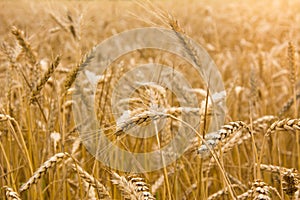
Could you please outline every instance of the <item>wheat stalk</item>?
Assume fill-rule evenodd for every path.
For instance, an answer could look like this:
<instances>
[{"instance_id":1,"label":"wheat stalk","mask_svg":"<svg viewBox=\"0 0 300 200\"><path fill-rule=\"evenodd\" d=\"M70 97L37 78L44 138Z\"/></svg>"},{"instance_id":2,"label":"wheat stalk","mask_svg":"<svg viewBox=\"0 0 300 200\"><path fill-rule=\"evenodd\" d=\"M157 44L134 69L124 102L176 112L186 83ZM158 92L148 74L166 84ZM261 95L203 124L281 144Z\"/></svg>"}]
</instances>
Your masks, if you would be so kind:
<instances>
[{"instance_id":1,"label":"wheat stalk","mask_svg":"<svg viewBox=\"0 0 300 200\"><path fill-rule=\"evenodd\" d=\"M0 122L8 121L9 125L12 130L13 135L17 143L19 148L26 158L27 163L28 161L30 171L32 172L33 171L32 166L32 162L30 159L29 153L27 148L25 140L20 127L19 123L12 117L8 115L2 114L0 114ZM16 134L16 130L17 131L19 135Z\"/></svg>"},{"instance_id":2,"label":"wheat stalk","mask_svg":"<svg viewBox=\"0 0 300 200\"><path fill-rule=\"evenodd\" d=\"M220 190L211 195L206 199L208 200L212 200L219 199L223 196L228 195L228 187L225 188ZM230 187L234 188L237 187L241 187L239 185L235 184L234 184Z\"/></svg>"},{"instance_id":3,"label":"wheat stalk","mask_svg":"<svg viewBox=\"0 0 300 200\"><path fill-rule=\"evenodd\" d=\"M155 194L157 190L161 187L164 182L165 177L164 176L163 174L158 177L160 178L157 178L154 184L152 184L151 192L154 194Z\"/></svg>"},{"instance_id":4,"label":"wheat stalk","mask_svg":"<svg viewBox=\"0 0 300 200\"><path fill-rule=\"evenodd\" d=\"M241 188L245 190L247 189L246 185L245 185L239 180L230 174L228 173L226 173L227 176L231 182L231 183L235 183L237 185Z\"/></svg>"}]
</instances>

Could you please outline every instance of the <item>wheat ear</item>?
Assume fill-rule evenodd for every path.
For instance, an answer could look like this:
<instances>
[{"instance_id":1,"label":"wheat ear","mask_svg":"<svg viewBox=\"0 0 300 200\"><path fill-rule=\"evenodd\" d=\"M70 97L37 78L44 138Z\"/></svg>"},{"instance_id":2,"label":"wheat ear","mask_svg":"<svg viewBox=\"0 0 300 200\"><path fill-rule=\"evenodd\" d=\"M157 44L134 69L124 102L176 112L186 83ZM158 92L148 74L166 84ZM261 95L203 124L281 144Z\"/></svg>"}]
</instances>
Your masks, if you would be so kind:
<instances>
[{"instance_id":1,"label":"wheat ear","mask_svg":"<svg viewBox=\"0 0 300 200\"><path fill-rule=\"evenodd\" d=\"M268 195L270 194L269 187L267 184L260 180L255 180L252 184L251 190L250 188L247 192L246 192L238 196L238 199L243 199L252 198L254 200L271 200L270 196Z\"/></svg>"},{"instance_id":2,"label":"wheat ear","mask_svg":"<svg viewBox=\"0 0 300 200\"><path fill-rule=\"evenodd\" d=\"M246 123L245 123L241 121L238 121L234 122L230 122L224 126L216 132L210 133L206 135L205 139L210 147L211 148L215 148L218 143L222 141L222 142L226 140L231 135L242 129L246 129L250 134L250 130ZM203 146L202 144L198 150L198 153L204 156L205 155L209 152L209 147L207 147L204 143Z\"/></svg>"},{"instance_id":3,"label":"wheat ear","mask_svg":"<svg viewBox=\"0 0 300 200\"><path fill-rule=\"evenodd\" d=\"M71 166L73 170L77 172L81 178L91 186L96 189L97 189L98 193L101 196L98 198L105 199L111 199L110 195L105 186L101 183L94 177L83 169L82 167L78 165L72 164Z\"/></svg>"},{"instance_id":4,"label":"wheat ear","mask_svg":"<svg viewBox=\"0 0 300 200\"><path fill-rule=\"evenodd\" d=\"M291 169L283 167L277 166L272 165L260 164L260 169L266 171L276 174L280 174L282 175L282 179L283 191L292 198L299 189L300 179L300 177L298 171L295 169Z\"/></svg>"},{"instance_id":5,"label":"wheat ear","mask_svg":"<svg viewBox=\"0 0 300 200\"><path fill-rule=\"evenodd\" d=\"M294 101L295 98L293 97L289 99L283 106L278 113L278 116L283 116L284 114L285 113L290 109L295 102ZM300 93L299 91L296 95L296 100L300 99Z\"/></svg>"},{"instance_id":6,"label":"wheat ear","mask_svg":"<svg viewBox=\"0 0 300 200\"><path fill-rule=\"evenodd\" d=\"M268 115L261 117L253 121L252 126L253 127L252 134L257 134L264 131L266 129L271 125L271 123L278 119L276 116L271 115ZM232 149L234 146L239 145L248 140L251 138L251 134L245 134L241 133L239 134L235 134L227 143L222 146L222 152L225 153Z\"/></svg>"},{"instance_id":7,"label":"wheat ear","mask_svg":"<svg viewBox=\"0 0 300 200\"><path fill-rule=\"evenodd\" d=\"M28 41L26 41L23 31L22 31L14 26L13 26L11 30L11 32L16 38L19 44L23 49L26 55L29 59L31 64L34 65L37 63L37 59L35 54Z\"/></svg>"},{"instance_id":8,"label":"wheat ear","mask_svg":"<svg viewBox=\"0 0 300 200\"><path fill-rule=\"evenodd\" d=\"M264 182L261 180L257 179L252 183L252 187L246 192L238 196L237 199L242 200L252 198L250 199L257 200L271 200L270 194L271 192L281 199L282 199L279 193L276 188L273 187L268 185Z\"/></svg>"},{"instance_id":9,"label":"wheat ear","mask_svg":"<svg viewBox=\"0 0 300 200\"><path fill-rule=\"evenodd\" d=\"M40 92L44 86L45 84L49 79L54 72L57 67L59 64L60 60L60 56L57 56L54 60L54 61L50 66L41 79L39 79L37 84L32 91L31 94L30 102L33 103L36 99L36 97Z\"/></svg>"},{"instance_id":10,"label":"wheat ear","mask_svg":"<svg viewBox=\"0 0 300 200\"><path fill-rule=\"evenodd\" d=\"M118 175L117 173L113 172L112 176L113 176L112 182L117 186L122 193L125 199L136 200L155 200L155 199L149 190L148 184L145 183L143 178L134 176L130 177L127 179L123 176Z\"/></svg>"},{"instance_id":11,"label":"wheat ear","mask_svg":"<svg viewBox=\"0 0 300 200\"><path fill-rule=\"evenodd\" d=\"M131 176L133 177L128 177L129 181L134 185L135 189L139 194L139 199L142 200L155 200L154 196L150 193L149 186L145 181L144 178L139 177L135 176Z\"/></svg>"},{"instance_id":12,"label":"wheat ear","mask_svg":"<svg viewBox=\"0 0 300 200\"><path fill-rule=\"evenodd\" d=\"M20 195L11 188L7 186L2 187L5 189L5 194L7 199L10 200L21 200Z\"/></svg>"},{"instance_id":13,"label":"wheat ear","mask_svg":"<svg viewBox=\"0 0 300 200\"><path fill-rule=\"evenodd\" d=\"M124 176L120 176L120 175L114 172L112 174L112 183L116 185L121 192L125 199L130 200L139 200L139 196L137 191L135 189L134 185L125 178Z\"/></svg>"},{"instance_id":14,"label":"wheat ear","mask_svg":"<svg viewBox=\"0 0 300 200\"><path fill-rule=\"evenodd\" d=\"M90 63L94 56L94 48L89 52L81 59L80 63L75 66L68 74L67 77L64 82L64 88L66 92L70 87L71 87L75 80L80 70L87 66Z\"/></svg>"},{"instance_id":15,"label":"wheat ear","mask_svg":"<svg viewBox=\"0 0 300 200\"><path fill-rule=\"evenodd\" d=\"M300 130L300 119L293 119L285 118L287 119L279 120L273 123L267 131L266 136L268 136L272 133L276 131L293 131Z\"/></svg>"},{"instance_id":16,"label":"wheat ear","mask_svg":"<svg viewBox=\"0 0 300 200\"><path fill-rule=\"evenodd\" d=\"M134 127L143 124L145 124L153 120L156 120L166 118L171 116L169 115L176 116L177 116L184 113L188 114L192 114L195 115L200 114L201 109L197 108L185 107L172 107L162 110L162 112L149 110L148 110L141 112L140 112L129 118L126 118L126 120L123 120L118 123L117 122L117 127L115 132L113 133L118 136L119 136L124 132L125 132Z\"/></svg>"},{"instance_id":17,"label":"wheat ear","mask_svg":"<svg viewBox=\"0 0 300 200\"><path fill-rule=\"evenodd\" d=\"M292 199L295 195L298 190L299 190L300 186L300 177L298 172L294 169L289 169L288 171L284 172L283 173L283 181L282 179L283 191Z\"/></svg>"},{"instance_id":18,"label":"wheat ear","mask_svg":"<svg viewBox=\"0 0 300 200\"><path fill-rule=\"evenodd\" d=\"M296 81L296 68L295 51L295 46L291 43L293 42L289 42L288 45L288 59L289 63L290 77L289 76L291 84L293 86L294 86Z\"/></svg>"},{"instance_id":19,"label":"wheat ear","mask_svg":"<svg viewBox=\"0 0 300 200\"><path fill-rule=\"evenodd\" d=\"M48 169L55 167L58 163L67 157L69 157L69 154L65 152L66 153L58 153L53 156L50 158L45 162L34 172L33 176L30 177L28 181L21 186L19 190L20 192L20 193L25 191L29 189L32 185L37 183L40 178L45 174L46 174Z\"/></svg>"}]
</instances>

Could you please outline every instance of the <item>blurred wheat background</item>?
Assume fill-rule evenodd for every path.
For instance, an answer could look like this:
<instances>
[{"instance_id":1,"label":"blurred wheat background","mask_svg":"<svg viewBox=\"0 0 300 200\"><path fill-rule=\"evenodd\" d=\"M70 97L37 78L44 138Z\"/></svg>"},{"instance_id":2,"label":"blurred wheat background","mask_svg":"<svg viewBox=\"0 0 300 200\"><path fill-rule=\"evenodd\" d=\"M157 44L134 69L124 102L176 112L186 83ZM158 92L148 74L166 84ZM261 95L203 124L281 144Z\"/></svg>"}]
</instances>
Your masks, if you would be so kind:
<instances>
[{"instance_id":1,"label":"blurred wheat background","mask_svg":"<svg viewBox=\"0 0 300 200\"><path fill-rule=\"evenodd\" d=\"M0 199L215 199L299 199L300 141L300 74L299 66L300 28L300 1L295 0L239 1L220 0L204 1L155 1L151 2L117 1L39 1L19 0L17 1L0 1L0 81ZM191 145L188 150L180 159L163 169L152 172L139 174L127 173L110 169L90 155L80 139L77 124L74 123L72 109L72 94L77 73L81 64L86 62L91 49L106 38L126 30L148 26L161 27L184 33L205 48L215 62L222 76L227 95L226 100L227 110L225 124L218 132L217 137L212 139L216 144L210 146L215 150L212 155L201 156L205 144L197 142L197 136L191 138ZM114 127L116 121L105 115L109 105L104 99L111 98L111 86L122 76L122 72L130 69L134 64L152 61L159 61L170 66L186 66L179 59L160 52L146 50L133 53L120 58L108 69L98 85L96 113L102 127ZM144 87L133 97L142 99L142 104L132 99L132 120L137 119L151 106L150 96L154 94L156 103L175 108L176 102L171 103L172 94L157 87ZM188 68L181 67L181 71L202 91L197 96L200 102L204 102L205 108L196 113L203 123L209 123L209 111L205 96L206 88L201 88L201 83L189 73ZM139 141L125 137L122 142L133 151L141 151L152 146L160 147L154 137L149 141ZM175 119L167 119L166 126L159 134L159 140L163 146L172 139L172 135L179 126ZM178 116L182 110L170 109L170 115ZM113 133L117 129L113 128L107 134ZM202 125L201 135L206 133ZM125 131L126 127L121 127L120 132ZM147 123L146 119L138 123ZM111 139L117 139L114 134Z\"/></svg>"}]
</instances>

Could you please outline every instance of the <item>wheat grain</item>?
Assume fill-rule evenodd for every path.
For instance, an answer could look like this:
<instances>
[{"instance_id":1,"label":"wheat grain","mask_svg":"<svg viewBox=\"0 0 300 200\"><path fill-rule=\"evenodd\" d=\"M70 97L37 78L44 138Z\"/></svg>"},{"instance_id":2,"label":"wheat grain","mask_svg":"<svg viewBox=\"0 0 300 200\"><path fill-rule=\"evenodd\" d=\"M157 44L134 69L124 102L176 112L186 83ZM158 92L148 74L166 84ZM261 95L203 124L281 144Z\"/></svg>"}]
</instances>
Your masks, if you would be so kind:
<instances>
[{"instance_id":1,"label":"wheat grain","mask_svg":"<svg viewBox=\"0 0 300 200\"><path fill-rule=\"evenodd\" d=\"M198 115L201 113L201 109L197 108L181 107L170 107L172 108L167 108L161 111L149 110L140 109L136 109L136 112L132 112L129 114L133 114L133 116L129 118L127 117L118 121L117 124L116 131L113 133L118 136L130 129L136 126L149 123L149 122L170 117L170 115L175 116L177 116L183 114L183 113L188 114Z\"/></svg>"}]
</instances>

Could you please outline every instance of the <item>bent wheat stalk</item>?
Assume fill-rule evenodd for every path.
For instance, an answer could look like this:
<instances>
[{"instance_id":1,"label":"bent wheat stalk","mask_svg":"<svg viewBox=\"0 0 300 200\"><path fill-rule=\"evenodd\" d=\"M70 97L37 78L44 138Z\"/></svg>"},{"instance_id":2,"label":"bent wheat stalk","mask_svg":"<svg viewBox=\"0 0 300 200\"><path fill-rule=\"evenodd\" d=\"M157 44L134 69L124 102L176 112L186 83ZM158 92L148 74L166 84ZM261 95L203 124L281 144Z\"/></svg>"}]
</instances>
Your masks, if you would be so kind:
<instances>
[{"instance_id":1,"label":"bent wheat stalk","mask_svg":"<svg viewBox=\"0 0 300 200\"><path fill-rule=\"evenodd\" d=\"M287 119L279 120L277 121L272 124L269 128L264 136L261 149L262 149L260 153L259 160L258 164L259 163L261 163L261 160L263 156L263 151L266 141L267 137L268 137L272 134L277 131L290 131L295 132L300 130L300 119L293 119L285 118Z\"/></svg>"},{"instance_id":2,"label":"bent wheat stalk","mask_svg":"<svg viewBox=\"0 0 300 200\"><path fill-rule=\"evenodd\" d=\"M28 149L19 124L14 118L8 115L2 114L0 114L0 122L8 121L9 126L12 131L14 137L19 147L21 152L23 153L26 158L26 162L27 161L31 172L33 172L32 162L29 155ZM17 131L19 135L16 134ZM16 129L18 130L15 130Z\"/></svg>"}]
</instances>

